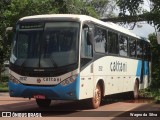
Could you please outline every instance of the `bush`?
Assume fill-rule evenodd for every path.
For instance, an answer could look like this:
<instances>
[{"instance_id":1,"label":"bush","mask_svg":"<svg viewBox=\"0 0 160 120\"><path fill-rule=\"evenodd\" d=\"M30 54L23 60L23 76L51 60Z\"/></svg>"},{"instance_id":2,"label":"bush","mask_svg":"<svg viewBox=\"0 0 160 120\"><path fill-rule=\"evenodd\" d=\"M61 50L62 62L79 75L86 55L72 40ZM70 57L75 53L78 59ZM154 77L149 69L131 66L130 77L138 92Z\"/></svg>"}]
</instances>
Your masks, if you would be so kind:
<instances>
[{"instance_id":1,"label":"bush","mask_svg":"<svg viewBox=\"0 0 160 120\"><path fill-rule=\"evenodd\" d=\"M8 82L9 78L8 76L1 76L0 80L0 84L1 82L4 83Z\"/></svg>"},{"instance_id":2,"label":"bush","mask_svg":"<svg viewBox=\"0 0 160 120\"><path fill-rule=\"evenodd\" d=\"M1 76L0 81L0 92L8 92L8 83L9 77L7 76Z\"/></svg>"},{"instance_id":3,"label":"bush","mask_svg":"<svg viewBox=\"0 0 160 120\"><path fill-rule=\"evenodd\" d=\"M151 98L155 100L156 102L159 101L160 101L160 89L154 89L151 87L149 87L149 88L141 90L140 91L139 95L144 98Z\"/></svg>"}]
</instances>

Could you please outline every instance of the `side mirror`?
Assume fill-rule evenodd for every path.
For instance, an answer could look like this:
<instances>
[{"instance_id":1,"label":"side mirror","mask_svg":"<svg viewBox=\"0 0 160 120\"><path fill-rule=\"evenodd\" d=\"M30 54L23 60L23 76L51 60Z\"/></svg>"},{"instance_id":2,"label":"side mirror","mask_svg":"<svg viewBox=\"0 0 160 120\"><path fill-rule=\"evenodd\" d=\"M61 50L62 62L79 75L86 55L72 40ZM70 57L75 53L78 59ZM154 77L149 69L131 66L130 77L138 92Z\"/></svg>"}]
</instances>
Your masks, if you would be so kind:
<instances>
[{"instance_id":1,"label":"side mirror","mask_svg":"<svg viewBox=\"0 0 160 120\"><path fill-rule=\"evenodd\" d=\"M10 36L13 32L13 27L7 27L5 31L5 35L3 39L4 43L5 46L9 44L9 38Z\"/></svg>"},{"instance_id":2,"label":"side mirror","mask_svg":"<svg viewBox=\"0 0 160 120\"><path fill-rule=\"evenodd\" d=\"M9 32L13 32L13 27L7 27L5 33L7 34Z\"/></svg>"}]
</instances>

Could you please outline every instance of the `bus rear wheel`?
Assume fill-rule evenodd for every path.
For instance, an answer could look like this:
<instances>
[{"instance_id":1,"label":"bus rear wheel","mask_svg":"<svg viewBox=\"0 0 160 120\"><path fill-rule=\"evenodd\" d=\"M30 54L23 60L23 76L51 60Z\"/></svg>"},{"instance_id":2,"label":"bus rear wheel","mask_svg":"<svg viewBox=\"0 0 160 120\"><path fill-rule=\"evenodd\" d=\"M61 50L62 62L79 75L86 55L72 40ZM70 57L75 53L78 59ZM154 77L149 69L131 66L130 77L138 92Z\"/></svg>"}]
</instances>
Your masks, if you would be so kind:
<instances>
[{"instance_id":1,"label":"bus rear wheel","mask_svg":"<svg viewBox=\"0 0 160 120\"><path fill-rule=\"evenodd\" d=\"M136 81L134 87L133 95L134 99L138 99L139 97L139 85L138 81Z\"/></svg>"},{"instance_id":2,"label":"bus rear wheel","mask_svg":"<svg viewBox=\"0 0 160 120\"><path fill-rule=\"evenodd\" d=\"M101 102L101 98L102 94L101 89L99 84L97 84L96 87L96 89L95 89L93 98L92 98L90 103L92 108L95 109L99 107Z\"/></svg>"},{"instance_id":3,"label":"bus rear wheel","mask_svg":"<svg viewBox=\"0 0 160 120\"><path fill-rule=\"evenodd\" d=\"M39 107L44 107L42 108L47 107L51 104L51 100L49 99L36 99L36 102Z\"/></svg>"}]
</instances>

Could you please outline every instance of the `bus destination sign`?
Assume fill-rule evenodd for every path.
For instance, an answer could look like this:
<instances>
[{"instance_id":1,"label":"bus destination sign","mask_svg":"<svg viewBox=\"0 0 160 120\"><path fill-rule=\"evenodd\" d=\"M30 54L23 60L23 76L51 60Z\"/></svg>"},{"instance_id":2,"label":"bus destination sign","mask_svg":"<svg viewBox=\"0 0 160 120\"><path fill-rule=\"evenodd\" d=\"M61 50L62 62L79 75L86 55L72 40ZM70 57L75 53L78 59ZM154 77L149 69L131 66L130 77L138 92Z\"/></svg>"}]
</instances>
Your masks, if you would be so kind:
<instances>
[{"instance_id":1,"label":"bus destination sign","mask_svg":"<svg viewBox=\"0 0 160 120\"><path fill-rule=\"evenodd\" d=\"M32 29L43 28L43 24L20 24L20 29Z\"/></svg>"}]
</instances>

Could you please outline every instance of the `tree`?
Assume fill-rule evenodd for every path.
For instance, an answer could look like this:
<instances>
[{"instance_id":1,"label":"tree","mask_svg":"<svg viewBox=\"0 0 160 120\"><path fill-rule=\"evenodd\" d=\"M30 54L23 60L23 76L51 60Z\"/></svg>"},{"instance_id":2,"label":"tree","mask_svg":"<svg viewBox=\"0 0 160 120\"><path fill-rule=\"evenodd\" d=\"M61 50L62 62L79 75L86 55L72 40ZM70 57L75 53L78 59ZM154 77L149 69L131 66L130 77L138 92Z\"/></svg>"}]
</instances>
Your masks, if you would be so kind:
<instances>
[{"instance_id":1,"label":"tree","mask_svg":"<svg viewBox=\"0 0 160 120\"><path fill-rule=\"evenodd\" d=\"M0 9L1 7L0 12L1 16L0 17L0 24L1 22L0 27L0 80L1 78L1 73L3 70L3 66L4 68L3 63L6 59L8 51L7 48L8 47L4 45L3 39L5 35L4 28L5 30L6 25L5 20L2 14L3 14L3 13L7 7L6 6L10 4L11 1L1 0L0 3Z\"/></svg>"},{"instance_id":2,"label":"tree","mask_svg":"<svg viewBox=\"0 0 160 120\"><path fill-rule=\"evenodd\" d=\"M116 0L86 0L86 3L87 5L92 7L96 12L99 16L100 17L108 17L106 18L114 17L115 16L113 10L114 12L114 10L116 6Z\"/></svg>"},{"instance_id":3,"label":"tree","mask_svg":"<svg viewBox=\"0 0 160 120\"><path fill-rule=\"evenodd\" d=\"M143 0L117 0L117 5L119 6L120 10L120 14L118 15L123 16L125 16L127 12L127 10L130 14L130 16L133 16L138 15L136 14L141 12L141 8L140 5L143 4Z\"/></svg>"},{"instance_id":4,"label":"tree","mask_svg":"<svg viewBox=\"0 0 160 120\"><path fill-rule=\"evenodd\" d=\"M153 34L151 34L149 35L149 39L151 43L152 58L152 79L153 77L152 81L151 88L156 89L160 88L160 55L159 57L160 51L160 47L157 43L157 38L154 32Z\"/></svg>"},{"instance_id":5,"label":"tree","mask_svg":"<svg viewBox=\"0 0 160 120\"><path fill-rule=\"evenodd\" d=\"M142 5L144 4L144 0L117 0L117 5L119 6L120 10L119 17L127 18L128 16L132 17L137 18L137 21L141 20L139 21L145 20L143 21L148 21L148 23L153 24L160 30L160 2L157 0L152 0L148 1L150 2L150 11L147 11L142 9ZM125 19L126 21L128 20L126 19Z\"/></svg>"}]
</instances>

